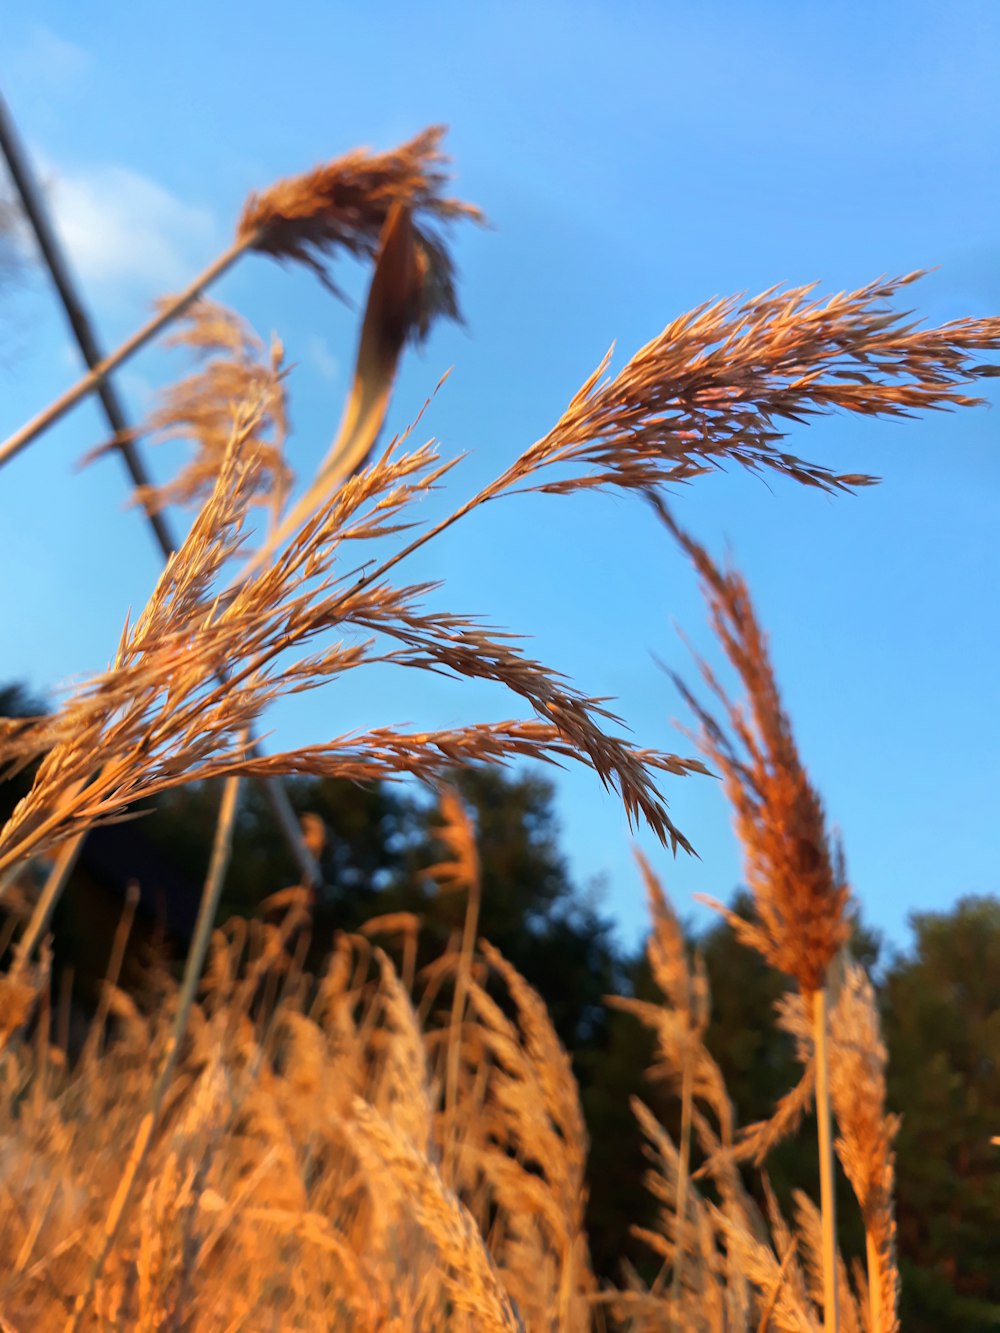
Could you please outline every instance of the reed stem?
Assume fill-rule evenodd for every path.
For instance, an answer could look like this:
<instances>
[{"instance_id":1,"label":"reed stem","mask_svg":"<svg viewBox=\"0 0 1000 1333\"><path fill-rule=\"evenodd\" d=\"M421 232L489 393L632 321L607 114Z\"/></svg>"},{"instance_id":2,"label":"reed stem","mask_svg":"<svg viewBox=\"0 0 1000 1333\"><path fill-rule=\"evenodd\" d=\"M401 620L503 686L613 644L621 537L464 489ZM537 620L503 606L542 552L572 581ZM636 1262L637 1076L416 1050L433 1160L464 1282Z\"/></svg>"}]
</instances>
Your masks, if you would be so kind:
<instances>
[{"instance_id":1,"label":"reed stem","mask_svg":"<svg viewBox=\"0 0 1000 1333\"><path fill-rule=\"evenodd\" d=\"M678 1310L682 1292L688 1187L689 1183L693 1092L693 1053L690 1049L692 1034L689 1026L685 1041L681 1099L682 1107L676 1204L677 1229L675 1258L671 1286L672 1314Z\"/></svg>"},{"instance_id":2,"label":"reed stem","mask_svg":"<svg viewBox=\"0 0 1000 1333\"><path fill-rule=\"evenodd\" d=\"M870 1321L870 1333L883 1333L881 1268L877 1244L870 1230L866 1229L866 1255L867 1261Z\"/></svg>"},{"instance_id":3,"label":"reed stem","mask_svg":"<svg viewBox=\"0 0 1000 1333\"><path fill-rule=\"evenodd\" d=\"M162 1110L164 1098L175 1070L209 943L230 857L241 778L233 776L225 780L211 857L193 938L188 951L178 1003L163 1063L152 1090L149 1108L141 1123L120 1183L107 1216L99 1250L85 1284L78 1296L65 1326L65 1333L76 1333L115 1240L138 1177L146 1163Z\"/></svg>"},{"instance_id":4,"label":"reed stem","mask_svg":"<svg viewBox=\"0 0 1000 1333\"><path fill-rule=\"evenodd\" d=\"M76 865L86 834L82 832L65 841L60 848L24 933L17 945L15 961L11 974L16 975L29 963L32 954L46 932L53 913L68 879Z\"/></svg>"},{"instance_id":5,"label":"reed stem","mask_svg":"<svg viewBox=\"0 0 1000 1333\"><path fill-rule=\"evenodd\" d=\"M108 375L144 346L197 299L203 290L223 275L256 240L256 233L249 233L236 239L228 249L211 263L183 292L161 308L156 315L39 414L27 423L0 445L0 467L10 461L40 434L59 420L82 398L99 387Z\"/></svg>"},{"instance_id":6,"label":"reed stem","mask_svg":"<svg viewBox=\"0 0 1000 1333\"><path fill-rule=\"evenodd\" d=\"M479 869L469 885L466 911L450 1021L446 1074L446 1122L448 1130L445 1179L450 1186L455 1187L454 1171L456 1163L458 1140L456 1119L462 1035L472 971L472 962L479 921L481 890Z\"/></svg>"},{"instance_id":7,"label":"reed stem","mask_svg":"<svg viewBox=\"0 0 1000 1333\"><path fill-rule=\"evenodd\" d=\"M829 1082L827 992L825 987L819 987L812 994L814 1040L816 1064L816 1104L818 1131L821 1193L824 1303L824 1333L840 1333L837 1273L836 1208L834 1189L834 1166Z\"/></svg>"}]
</instances>

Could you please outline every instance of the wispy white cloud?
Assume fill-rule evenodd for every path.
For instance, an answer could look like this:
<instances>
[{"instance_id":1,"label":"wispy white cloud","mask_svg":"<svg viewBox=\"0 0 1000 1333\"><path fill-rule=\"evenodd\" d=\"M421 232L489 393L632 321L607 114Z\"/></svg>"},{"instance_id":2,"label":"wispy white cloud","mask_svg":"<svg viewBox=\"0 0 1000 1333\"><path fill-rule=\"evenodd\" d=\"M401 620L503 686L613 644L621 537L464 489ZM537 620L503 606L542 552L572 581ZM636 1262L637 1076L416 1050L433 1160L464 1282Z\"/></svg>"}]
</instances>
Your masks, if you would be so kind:
<instances>
[{"instance_id":1,"label":"wispy white cloud","mask_svg":"<svg viewBox=\"0 0 1000 1333\"><path fill-rule=\"evenodd\" d=\"M29 26L15 47L13 62L20 81L53 90L65 89L67 85L78 83L89 71L92 65L91 56L83 47L59 35L45 25L37 22Z\"/></svg>"},{"instance_id":2,"label":"wispy white cloud","mask_svg":"<svg viewBox=\"0 0 1000 1333\"><path fill-rule=\"evenodd\" d=\"M330 350L325 338L317 334L311 334L305 342L305 360L328 382L334 381L340 376L340 363L338 359Z\"/></svg>"},{"instance_id":3,"label":"wispy white cloud","mask_svg":"<svg viewBox=\"0 0 1000 1333\"><path fill-rule=\"evenodd\" d=\"M105 296L149 298L187 284L212 252L216 229L211 211L183 202L158 182L130 168L109 164L82 169L57 169L47 171L55 225L75 267L84 283Z\"/></svg>"}]
</instances>

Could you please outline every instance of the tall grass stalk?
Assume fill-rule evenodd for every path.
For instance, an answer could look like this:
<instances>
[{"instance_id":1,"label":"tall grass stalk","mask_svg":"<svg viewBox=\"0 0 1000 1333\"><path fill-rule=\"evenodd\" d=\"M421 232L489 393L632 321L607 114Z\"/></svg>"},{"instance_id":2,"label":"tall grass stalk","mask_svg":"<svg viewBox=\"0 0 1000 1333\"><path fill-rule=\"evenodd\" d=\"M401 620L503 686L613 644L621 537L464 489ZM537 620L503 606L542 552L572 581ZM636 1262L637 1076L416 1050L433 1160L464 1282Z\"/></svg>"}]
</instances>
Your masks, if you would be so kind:
<instances>
[{"instance_id":1,"label":"tall grass stalk","mask_svg":"<svg viewBox=\"0 0 1000 1333\"><path fill-rule=\"evenodd\" d=\"M824 1333L840 1333L839 1298L837 1268L837 1232L833 1142L829 1077L827 990L825 985L817 988L812 994L813 1030L816 1066L816 1108L819 1154L823 1249Z\"/></svg>"},{"instance_id":2,"label":"tall grass stalk","mask_svg":"<svg viewBox=\"0 0 1000 1333\"><path fill-rule=\"evenodd\" d=\"M194 933L187 955L176 1011L161 1067L151 1092L148 1110L140 1123L137 1135L106 1219L98 1251L85 1284L78 1295L66 1327L66 1333L77 1333L109 1254L113 1246L136 1184L148 1158L154 1136L158 1128L165 1095L174 1076L207 952L230 859L241 781L235 776L227 779L224 785L208 871L203 890Z\"/></svg>"},{"instance_id":3,"label":"tall grass stalk","mask_svg":"<svg viewBox=\"0 0 1000 1333\"><path fill-rule=\"evenodd\" d=\"M97 365L35 417L29 421L0 445L0 468L10 461L38 436L55 424L84 397L98 388L109 375L145 346L187 309L210 285L216 281L251 247L254 237L248 236L235 241L194 279L185 290L168 304L163 305L154 316Z\"/></svg>"},{"instance_id":4,"label":"tall grass stalk","mask_svg":"<svg viewBox=\"0 0 1000 1333\"><path fill-rule=\"evenodd\" d=\"M79 834L66 840L59 849L53 862L28 924L17 945L14 972L20 972L29 964L32 956L44 936L65 886L77 863L85 834Z\"/></svg>"},{"instance_id":5,"label":"tall grass stalk","mask_svg":"<svg viewBox=\"0 0 1000 1333\"><path fill-rule=\"evenodd\" d=\"M866 1229L866 1260L868 1275L868 1286L870 1333L884 1333L885 1326L883 1320L881 1285L876 1280L880 1267L879 1257L876 1240L870 1229Z\"/></svg>"},{"instance_id":6,"label":"tall grass stalk","mask_svg":"<svg viewBox=\"0 0 1000 1333\"><path fill-rule=\"evenodd\" d=\"M661 504L660 515L698 570L717 637L747 691L749 710L730 700L707 665L700 663L702 675L728 716L728 733L675 676L701 724L700 745L722 771L744 851L748 882L754 894L761 924L751 924L726 914L744 941L794 978L811 1024L822 1207L822 1261L825 1333L839 1333L834 1157L828 1060L827 976L833 960L850 935L846 912L848 889L829 842L822 805L800 759L771 666L767 643L743 580L733 571L721 572L702 547L684 532Z\"/></svg>"},{"instance_id":7,"label":"tall grass stalk","mask_svg":"<svg viewBox=\"0 0 1000 1333\"><path fill-rule=\"evenodd\" d=\"M457 1119L463 1031L466 1015L481 904L481 874L474 833L468 814L454 792L445 792L442 801L442 811L447 821L444 832L454 856L451 866L437 867L438 877L443 870L451 870L449 888L465 889L466 903L449 1025L446 1070L445 1116L447 1127L445 1154L445 1175L450 1179L455 1167L454 1157L460 1147Z\"/></svg>"},{"instance_id":8,"label":"tall grass stalk","mask_svg":"<svg viewBox=\"0 0 1000 1333\"><path fill-rule=\"evenodd\" d=\"M687 1039L685 1043L681 1089L681 1116L676 1206L677 1224L677 1250L673 1271L671 1287L671 1299L678 1306L683 1287L683 1275L687 1220L687 1207L690 1171L694 1065L692 1054L687 1048Z\"/></svg>"}]
</instances>

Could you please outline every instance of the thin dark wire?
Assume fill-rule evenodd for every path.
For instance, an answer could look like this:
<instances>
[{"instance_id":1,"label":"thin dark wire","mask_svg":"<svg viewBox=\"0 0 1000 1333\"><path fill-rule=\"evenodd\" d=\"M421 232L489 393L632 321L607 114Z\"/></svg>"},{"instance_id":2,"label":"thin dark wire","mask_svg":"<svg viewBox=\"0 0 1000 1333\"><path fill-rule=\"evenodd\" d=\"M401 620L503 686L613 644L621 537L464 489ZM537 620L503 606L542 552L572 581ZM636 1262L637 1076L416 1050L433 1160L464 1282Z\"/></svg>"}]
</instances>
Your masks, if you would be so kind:
<instances>
[{"instance_id":1,"label":"thin dark wire","mask_svg":"<svg viewBox=\"0 0 1000 1333\"><path fill-rule=\"evenodd\" d=\"M104 360L94 329L53 227L5 100L0 94L0 144L13 182L84 359L91 371ZM119 396L109 378L102 377L95 388L113 434L113 440L136 487L147 487L151 480L140 455ZM320 868L301 838L301 831L286 791L278 778L268 778L261 784L275 817L306 883L316 888L321 880ZM143 508L164 560L168 559L178 545L171 533L163 515L144 497Z\"/></svg>"}]
</instances>

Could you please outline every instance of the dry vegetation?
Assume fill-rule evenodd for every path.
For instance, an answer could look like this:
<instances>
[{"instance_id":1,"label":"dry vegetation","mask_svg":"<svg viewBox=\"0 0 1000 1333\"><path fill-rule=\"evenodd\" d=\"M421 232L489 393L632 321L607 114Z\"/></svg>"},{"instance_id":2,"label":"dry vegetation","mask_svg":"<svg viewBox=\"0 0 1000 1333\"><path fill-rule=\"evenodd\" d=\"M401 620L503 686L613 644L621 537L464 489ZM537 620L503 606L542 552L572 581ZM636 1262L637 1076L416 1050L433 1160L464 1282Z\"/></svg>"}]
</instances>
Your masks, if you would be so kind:
<instances>
[{"instance_id":1,"label":"dry vegetation","mask_svg":"<svg viewBox=\"0 0 1000 1333\"><path fill-rule=\"evenodd\" d=\"M443 228L477 211L445 196L439 131L428 131L393 153L351 155L249 200L230 251L102 367L0 450L4 462L144 341L188 311L181 340L204 355L200 370L168 391L147 429L195 441L194 461L149 504L196 502L200 509L143 610L125 625L112 662L45 718L0 720L0 768L39 764L31 790L0 833L0 884L10 910L10 963L1 983L0 1327L7 1329L488 1329L895 1330L897 1301L893 1209L893 1117L884 1109L884 1053L870 984L849 955L848 887L778 696L765 643L741 578L720 571L663 506L663 488L732 461L836 492L867 483L784 451L782 422L836 410L883 416L968 405L981 354L1000 349L1000 319L918 329L886 305L915 275L820 301L807 288L713 303L675 321L612 376L602 361L552 429L434 526L417 528L414 504L454 466L407 433L373 453L405 342L458 308ZM309 918L306 888L276 893L263 919L212 932L240 779L310 772L364 781L412 775L439 785L456 764L528 758L584 761L666 845L687 849L661 791L665 777L703 771L702 761L642 749L619 737L615 715L476 618L426 607L436 589L400 579L406 557L487 502L527 489L559 494L612 486L651 499L702 577L718 637L747 693L736 705L704 666L722 721L691 695L705 759L724 776L759 917L732 923L745 943L798 983L780 1018L797 1039L803 1074L766 1123L741 1128L705 1039L709 987L650 868L643 863L652 921L648 958L662 1002L619 1000L657 1033L657 1075L674 1084L682 1111L678 1141L637 1101L661 1222L642 1237L663 1268L651 1284L626 1270L617 1289L600 1289L590 1269L585 1223L587 1138L572 1072L539 996L477 932L480 888L474 831L457 798L445 788L438 891L467 895L465 930L433 967L413 975L415 919L383 918L332 942L327 970L315 979L301 969ZM125 914L102 1009L76 1062L50 1040L46 933L76 839L156 793L211 775L229 778L199 926L180 986L154 959L138 1001L114 986L130 923ZM195 298L213 277L248 250L313 266L324 279L340 247L375 261L352 390L329 458L293 505L284 446L285 382L279 347L266 352L234 314ZM527 714L424 735L386 727L272 755L250 751L247 736L270 702L375 661L499 683ZM772 1197L765 1216L747 1194L741 1162L758 1165L816 1102L823 1169L822 1206L801 1195L790 1223ZM832 1189L835 1155L854 1190L867 1234L867 1265L850 1271L836 1251ZM273 517L257 551L248 551L252 506L266 503ZM358 543L380 554L359 570Z\"/></svg>"}]
</instances>

